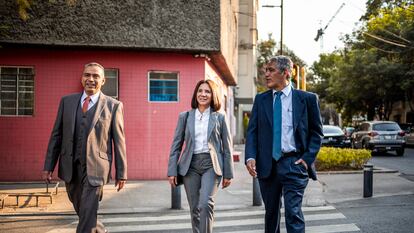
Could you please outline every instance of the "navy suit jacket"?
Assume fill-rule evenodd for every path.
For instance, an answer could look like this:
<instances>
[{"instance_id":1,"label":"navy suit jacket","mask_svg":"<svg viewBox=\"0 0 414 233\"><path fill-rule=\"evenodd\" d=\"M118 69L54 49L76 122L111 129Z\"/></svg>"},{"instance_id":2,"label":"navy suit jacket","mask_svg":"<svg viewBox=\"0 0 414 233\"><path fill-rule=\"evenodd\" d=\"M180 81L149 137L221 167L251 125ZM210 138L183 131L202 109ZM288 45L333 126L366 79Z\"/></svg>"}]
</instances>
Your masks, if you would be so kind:
<instances>
[{"instance_id":1,"label":"navy suit jacket","mask_svg":"<svg viewBox=\"0 0 414 233\"><path fill-rule=\"evenodd\" d=\"M322 124L318 101L318 97L313 93L292 89L293 127L293 131L296 149L308 166L308 174L311 179L317 180L314 162L321 145L321 141L323 137ZM258 178L265 178L270 175L272 167L273 116L273 97L272 90L256 95L248 127L245 151L245 161L251 158L256 160L256 169Z\"/></svg>"}]
</instances>

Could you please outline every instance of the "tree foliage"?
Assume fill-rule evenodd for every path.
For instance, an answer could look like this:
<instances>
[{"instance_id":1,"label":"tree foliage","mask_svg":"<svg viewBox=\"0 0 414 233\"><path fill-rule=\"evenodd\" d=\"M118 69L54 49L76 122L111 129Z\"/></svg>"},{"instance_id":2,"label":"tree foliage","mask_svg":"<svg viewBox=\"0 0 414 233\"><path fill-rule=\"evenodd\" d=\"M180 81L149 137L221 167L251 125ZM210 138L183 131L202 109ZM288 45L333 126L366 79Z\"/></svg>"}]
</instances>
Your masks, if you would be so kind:
<instances>
[{"instance_id":1,"label":"tree foliage","mask_svg":"<svg viewBox=\"0 0 414 233\"><path fill-rule=\"evenodd\" d=\"M352 116L361 115L366 116L368 120L377 119L389 119L393 109L398 102L407 102L411 103L414 98L414 8L412 1L400 2L402 1L368 0L367 5L367 14L362 17L363 26L353 34L345 37L346 48L330 54L320 55L320 60L314 63L311 69L320 81L314 87L314 91L318 93L321 99L327 103L333 103L344 118L345 122L351 122ZM414 111L413 105L409 107Z\"/></svg>"}]
</instances>

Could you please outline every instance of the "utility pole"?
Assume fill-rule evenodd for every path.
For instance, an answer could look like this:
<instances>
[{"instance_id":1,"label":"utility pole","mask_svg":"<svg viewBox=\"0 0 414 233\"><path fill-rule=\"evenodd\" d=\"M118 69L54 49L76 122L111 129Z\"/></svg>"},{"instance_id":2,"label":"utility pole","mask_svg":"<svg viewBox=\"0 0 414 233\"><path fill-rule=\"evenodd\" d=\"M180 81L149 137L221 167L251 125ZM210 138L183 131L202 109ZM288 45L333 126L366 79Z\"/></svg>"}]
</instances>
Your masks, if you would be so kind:
<instances>
[{"instance_id":1,"label":"utility pole","mask_svg":"<svg viewBox=\"0 0 414 233\"><path fill-rule=\"evenodd\" d=\"M280 35L280 55L283 55L283 0L281 0L281 4L279 5L264 5L261 7L270 7L268 8L280 7L281 11L281 21L280 30L281 28Z\"/></svg>"},{"instance_id":2,"label":"utility pole","mask_svg":"<svg viewBox=\"0 0 414 233\"><path fill-rule=\"evenodd\" d=\"M281 14L281 31L280 46L280 55L283 55L283 0L281 0L281 6L280 4Z\"/></svg>"}]
</instances>

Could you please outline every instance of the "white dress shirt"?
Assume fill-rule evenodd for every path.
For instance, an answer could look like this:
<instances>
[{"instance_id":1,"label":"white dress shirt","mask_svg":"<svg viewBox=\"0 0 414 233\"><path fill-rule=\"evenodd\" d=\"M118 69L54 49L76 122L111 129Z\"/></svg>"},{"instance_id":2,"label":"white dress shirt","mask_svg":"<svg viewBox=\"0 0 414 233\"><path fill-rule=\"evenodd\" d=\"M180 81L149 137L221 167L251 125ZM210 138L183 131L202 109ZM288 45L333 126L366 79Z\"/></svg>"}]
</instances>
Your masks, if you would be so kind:
<instances>
[{"instance_id":1,"label":"white dress shirt","mask_svg":"<svg viewBox=\"0 0 414 233\"><path fill-rule=\"evenodd\" d=\"M94 106L97 102L99 98L100 91L95 94L90 96L90 101L88 106L88 110ZM80 106L82 107L84 102L85 102L86 97L88 96L85 92L85 90L82 95L81 100Z\"/></svg>"},{"instance_id":2,"label":"white dress shirt","mask_svg":"<svg viewBox=\"0 0 414 233\"><path fill-rule=\"evenodd\" d=\"M292 96L292 88L290 84L285 87L285 88L281 90L283 94L281 96L282 112L282 116L281 147L283 153L284 153L296 151L296 147L293 132L293 119ZM276 90L273 90L273 96L275 97ZM275 98L274 97L273 100L273 104L275 100Z\"/></svg>"},{"instance_id":3,"label":"white dress shirt","mask_svg":"<svg viewBox=\"0 0 414 233\"><path fill-rule=\"evenodd\" d=\"M210 108L206 109L202 114L197 108L195 112L195 145L193 153L196 154L204 153L208 153L209 151L207 140L209 117L210 119Z\"/></svg>"}]
</instances>

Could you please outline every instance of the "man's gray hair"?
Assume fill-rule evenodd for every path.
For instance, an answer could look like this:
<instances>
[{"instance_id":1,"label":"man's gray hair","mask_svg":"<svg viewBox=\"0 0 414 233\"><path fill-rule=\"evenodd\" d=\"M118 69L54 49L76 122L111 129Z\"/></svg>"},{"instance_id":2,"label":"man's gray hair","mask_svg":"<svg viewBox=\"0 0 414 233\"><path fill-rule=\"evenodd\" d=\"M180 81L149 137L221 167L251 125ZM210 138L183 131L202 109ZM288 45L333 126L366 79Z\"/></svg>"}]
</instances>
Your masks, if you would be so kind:
<instances>
[{"instance_id":1,"label":"man's gray hair","mask_svg":"<svg viewBox=\"0 0 414 233\"><path fill-rule=\"evenodd\" d=\"M103 66L100 64L96 62L91 62L86 64L85 63L84 68L86 68L90 66L96 66L100 68L104 71L105 70Z\"/></svg>"},{"instance_id":2,"label":"man's gray hair","mask_svg":"<svg viewBox=\"0 0 414 233\"><path fill-rule=\"evenodd\" d=\"M287 56L282 55L278 55L278 56L271 57L269 60L269 63L274 63L276 68L282 73L286 72L287 70L289 74L289 78L291 76L293 68L293 63L289 57Z\"/></svg>"}]
</instances>

